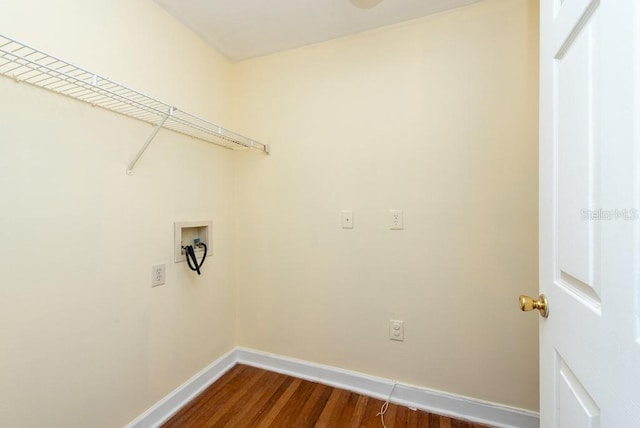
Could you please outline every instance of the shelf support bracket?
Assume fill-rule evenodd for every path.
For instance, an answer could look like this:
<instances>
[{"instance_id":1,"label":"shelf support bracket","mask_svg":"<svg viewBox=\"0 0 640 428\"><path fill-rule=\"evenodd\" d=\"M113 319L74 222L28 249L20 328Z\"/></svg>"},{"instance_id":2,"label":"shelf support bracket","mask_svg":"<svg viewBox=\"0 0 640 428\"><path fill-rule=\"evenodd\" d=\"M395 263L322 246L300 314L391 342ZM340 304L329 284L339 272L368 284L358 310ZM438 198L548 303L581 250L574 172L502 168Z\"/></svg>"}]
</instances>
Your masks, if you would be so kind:
<instances>
[{"instance_id":1,"label":"shelf support bracket","mask_svg":"<svg viewBox=\"0 0 640 428\"><path fill-rule=\"evenodd\" d=\"M169 111L161 120L155 127L153 131L149 137L139 151L133 160L132 160L127 169L127 175L133 175L133 169L135 165L141 157L155 137L159 131L164 125L166 121L169 117L173 115L173 107L170 107Z\"/></svg>"}]
</instances>

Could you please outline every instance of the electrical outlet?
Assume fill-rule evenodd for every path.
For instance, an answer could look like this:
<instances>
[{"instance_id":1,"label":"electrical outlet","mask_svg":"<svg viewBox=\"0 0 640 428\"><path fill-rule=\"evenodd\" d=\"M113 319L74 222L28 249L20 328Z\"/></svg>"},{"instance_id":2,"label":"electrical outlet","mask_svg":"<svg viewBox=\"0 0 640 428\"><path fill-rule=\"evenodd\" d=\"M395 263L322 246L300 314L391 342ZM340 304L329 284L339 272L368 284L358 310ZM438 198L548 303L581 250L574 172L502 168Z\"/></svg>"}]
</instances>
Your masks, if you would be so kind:
<instances>
[{"instance_id":1,"label":"electrical outlet","mask_svg":"<svg viewBox=\"0 0 640 428\"><path fill-rule=\"evenodd\" d=\"M389 320L389 339L399 341L404 341L404 322L401 320Z\"/></svg>"},{"instance_id":2,"label":"electrical outlet","mask_svg":"<svg viewBox=\"0 0 640 428\"><path fill-rule=\"evenodd\" d=\"M151 283L152 287L154 287L165 284L166 280L166 265L164 264L152 265Z\"/></svg>"},{"instance_id":3,"label":"electrical outlet","mask_svg":"<svg viewBox=\"0 0 640 428\"><path fill-rule=\"evenodd\" d=\"M401 210L397 210L391 209L393 210L389 210L390 216L390 229L393 230L402 230L403 228L403 211Z\"/></svg>"}]
</instances>

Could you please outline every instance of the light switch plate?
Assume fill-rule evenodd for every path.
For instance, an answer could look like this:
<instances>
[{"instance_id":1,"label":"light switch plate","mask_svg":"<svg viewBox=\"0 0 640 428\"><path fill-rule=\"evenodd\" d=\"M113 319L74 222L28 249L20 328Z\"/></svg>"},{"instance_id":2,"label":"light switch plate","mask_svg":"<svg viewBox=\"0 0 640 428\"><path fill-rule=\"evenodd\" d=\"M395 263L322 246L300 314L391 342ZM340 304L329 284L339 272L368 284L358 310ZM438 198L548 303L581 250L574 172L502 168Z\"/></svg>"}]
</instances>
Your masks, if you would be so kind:
<instances>
[{"instance_id":1,"label":"light switch plate","mask_svg":"<svg viewBox=\"0 0 640 428\"><path fill-rule=\"evenodd\" d=\"M349 229L353 228L353 211L349 210L343 210L342 213L342 228L345 229Z\"/></svg>"}]
</instances>

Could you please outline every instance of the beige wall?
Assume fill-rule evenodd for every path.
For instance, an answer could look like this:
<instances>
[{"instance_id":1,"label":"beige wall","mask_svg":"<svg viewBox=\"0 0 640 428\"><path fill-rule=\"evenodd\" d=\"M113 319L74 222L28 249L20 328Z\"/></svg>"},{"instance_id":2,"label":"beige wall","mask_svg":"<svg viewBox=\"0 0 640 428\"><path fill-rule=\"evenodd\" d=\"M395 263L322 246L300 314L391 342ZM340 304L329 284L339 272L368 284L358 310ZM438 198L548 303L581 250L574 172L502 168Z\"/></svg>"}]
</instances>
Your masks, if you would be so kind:
<instances>
[{"instance_id":1,"label":"beige wall","mask_svg":"<svg viewBox=\"0 0 640 428\"><path fill-rule=\"evenodd\" d=\"M267 158L254 152L238 159L238 324L240 345L531 410L537 410L537 317L521 315L516 304L518 294L537 292L537 2L524 0L489 0L468 7L360 35L239 63L236 70L238 130L273 144L273 154ZM404 319L406 340L402 343L388 340L388 319ZM392 232L388 227L389 208L404 209L405 230ZM341 230L340 210L354 210L354 230Z\"/></svg>"},{"instance_id":2,"label":"beige wall","mask_svg":"<svg viewBox=\"0 0 640 428\"><path fill-rule=\"evenodd\" d=\"M0 386L0 425L4 427L121 427L235 345L235 295L232 266L234 224L233 152L162 130L136 167L134 176L125 175L126 166L149 135L153 127L0 77L0 243ZM83 0L5 0L0 3L1 32L195 113L231 126L232 65L150 1L110 0L88 2ZM213 219L214 253L199 278L173 262L173 221ZM167 285L151 289L151 264L167 263Z\"/></svg>"},{"instance_id":3,"label":"beige wall","mask_svg":"<svg viewBox=\"0 0 640 428\"><path fill-rule=\"evenodd\" d=\"M236 344L533 410L537 409L537 317L519 315L514 298L521 292L536 293L536 202L536 77L537 29L535 0L496 0L361 35L232 65L149 1L9 0L0 3L0 29L6 34L195 113L272 144L274 154L235 153L163 130L129 177L125 167L152 130L150 126L0 77L0 243L0 335L2 342L0 377L0 426L122 426ZM172 261L173 221L213 219L214 253L200 279ZM407 339L402 344L386 339L389 318L404 319ZM149 268L156 263L167 263L167 285L151 289ZM405 210L405 231L387 229L389 207ZM355 230L340 229L340 210L355 210Z\"/></svg>"}]
</instances>

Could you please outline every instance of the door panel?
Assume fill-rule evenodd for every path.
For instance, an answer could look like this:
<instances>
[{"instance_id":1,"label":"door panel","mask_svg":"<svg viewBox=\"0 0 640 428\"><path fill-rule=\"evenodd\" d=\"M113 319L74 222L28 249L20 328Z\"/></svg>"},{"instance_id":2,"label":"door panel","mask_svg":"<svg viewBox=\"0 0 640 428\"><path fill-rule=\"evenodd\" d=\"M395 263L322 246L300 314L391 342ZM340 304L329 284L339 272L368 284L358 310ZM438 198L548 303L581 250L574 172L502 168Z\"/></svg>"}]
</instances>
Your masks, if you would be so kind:
<instances>
[{"instance_id":1,"label":"door panel","mask_svg":"<svg viewBox=\"0 0 640 428\"><path fill-rule=\"evenodd\" d=\"M578 379L560 356L556 353L556 394L557 398L556 409L556 426L561 427L577 427L600 428L600 409Z\"/></svg>"},{"instance_id":2,"label":"door panel","mask_svg":"<svg viewBox=\"0 0 640 428\"><path fill-rule=\"evenodd\" d=\"M596 208L600 206L599 158L596 154L600 148L598 117L599 104L598 43L600 34L597 7L589 7L572 31L562 32L570 39L557 41L555 45L562 46L561 51L556 53L554 64L554 77L555 83L553 103L555 107L554 128L557 162L556 166L557 196L557 261L556 284L575 296L581 297L580 301L591 306L598 314L600 309L600 294L597 276L598 268L599 235L596 221L590 221L601 212Z\"/></svg>"},{"instance_id":3,"label":"door panel","mask_svg":"<svg viewBox=\"0 0 640 428\"><path fill-rule=\"evenodd\" d=\"M541 0L540 32L540 292L546 295L549 307L549 317L540 321L540 414L542 428L572 428L591 427L614 428L640 427L640 232L640 0Z\"/></svg>"}]
</instances>

